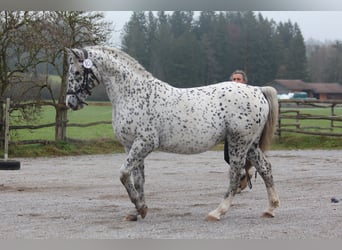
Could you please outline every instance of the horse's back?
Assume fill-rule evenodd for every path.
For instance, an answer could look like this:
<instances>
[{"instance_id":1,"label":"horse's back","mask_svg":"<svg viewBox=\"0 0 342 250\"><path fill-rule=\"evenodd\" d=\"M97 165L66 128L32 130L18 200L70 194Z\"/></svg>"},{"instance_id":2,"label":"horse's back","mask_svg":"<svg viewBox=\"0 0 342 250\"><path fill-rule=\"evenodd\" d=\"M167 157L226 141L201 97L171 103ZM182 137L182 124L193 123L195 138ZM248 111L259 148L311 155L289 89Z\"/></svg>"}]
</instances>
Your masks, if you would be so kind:
<instances>
[{"instance_id":1,"label":"horse's back","mask_svg":"<svg viewBox=\"0 0 342 250\"><path fill-rule=\"evenodd\" d=\"M260 88L243 85L239 86L235 83L224 82L217 84L195 88L177 89L173 89L169 94L166 100L156 105L153 113L159 115L156 124L159 135L159 148L165 151L169 151L177 153L197 153L206 151L219 143L225 139L228 133L236 133L246 137L252 137L260 134L260 127L264 125L268 112L268 106Z\"/></svg>"}]
</instances>

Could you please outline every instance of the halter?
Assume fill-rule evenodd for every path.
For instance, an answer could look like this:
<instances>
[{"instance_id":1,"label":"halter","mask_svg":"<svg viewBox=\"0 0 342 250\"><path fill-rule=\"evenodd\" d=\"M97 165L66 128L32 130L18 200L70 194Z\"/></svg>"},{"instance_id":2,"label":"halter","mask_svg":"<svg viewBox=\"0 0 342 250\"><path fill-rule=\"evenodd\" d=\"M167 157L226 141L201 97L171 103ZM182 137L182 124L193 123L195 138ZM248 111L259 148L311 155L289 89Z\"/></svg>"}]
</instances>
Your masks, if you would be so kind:
<instances>
[{"instance_id":1,"label":"halter","mask_svg":"<svg viewBox=\"0 0 342 250\"><path fill-rule=\"evenodd\" d=\"M77 99L80 103L88 105L87 103L83 101L79 98L78 94L83 92L85 91L90 97L91 93L91 90L96 86L90 82L89 79L89 75L99 83L98 79L91 68L93 65L96 69L97 68L95 64L88 58L88 53L85 49L81 49L84 55L84 60L82 61L83 73L83 81L80 87L77 91L67 91L66 95L75 95ZM81 58L72 50L71 50L74 55L79 59Z\"/></svg>"}]
</instances>

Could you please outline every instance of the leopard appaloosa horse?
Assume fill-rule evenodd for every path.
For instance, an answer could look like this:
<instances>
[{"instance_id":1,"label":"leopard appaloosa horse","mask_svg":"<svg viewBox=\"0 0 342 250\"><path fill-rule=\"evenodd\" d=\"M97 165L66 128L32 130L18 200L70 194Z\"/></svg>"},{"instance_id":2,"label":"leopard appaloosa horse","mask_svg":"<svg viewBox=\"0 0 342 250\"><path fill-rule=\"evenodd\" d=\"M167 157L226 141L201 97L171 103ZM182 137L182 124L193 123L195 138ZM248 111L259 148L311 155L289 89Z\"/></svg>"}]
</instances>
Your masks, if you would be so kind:
<instances>
[{"instance_id":1,"label":"leopard appaloosa horse","mask_svg":"<svg viewBox=\"0 0 342 250\"><path fill-rule=\"evenodd\" d=\"M274 210L279 206L279 198L274 185L270 162L266 157L264 153L272 138L278 113L278 103L275 89L271 87L257 87L244 84L237 84L230 82L223 82L207 86L192 88L176 88L156 78L134 59L123 51L113 48L97 46L78 49L67 49L69 67L66 105L73 110L81 109L84 105L93 88L100 83L104 85L113 108L113 127L117 138L124 147L127 155L125 161L120 169L120 180L125 187L132 202L135 206L134 212L128 213L126 220L137 220L139 215L144 218L148 211L144 195L144 159L153 151L157 149L163 151L182 154L193 154L206 151L224 140L228 141L228 151L230 167L230 180L228 189L222 201L217 208L208 214L207 220L219 220L221 216L227 212L230 206L239 186L241 171L247 159L252 164L263 179L266 186L269 206L263 216L274 217Z\"/></svg>"}]
</instances>

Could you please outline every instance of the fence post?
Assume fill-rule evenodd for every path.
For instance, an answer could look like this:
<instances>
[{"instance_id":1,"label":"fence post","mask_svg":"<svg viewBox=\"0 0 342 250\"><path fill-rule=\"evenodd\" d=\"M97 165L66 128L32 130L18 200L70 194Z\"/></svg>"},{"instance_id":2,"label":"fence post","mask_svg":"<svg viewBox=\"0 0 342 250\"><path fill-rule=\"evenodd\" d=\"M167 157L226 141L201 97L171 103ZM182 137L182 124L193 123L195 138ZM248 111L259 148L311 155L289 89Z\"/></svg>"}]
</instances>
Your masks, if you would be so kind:
<instances>
[{"instance_id":1,"label":"fence post","mask_svg":"<svg viewBox=\"0 0 342 250\"><path fill-rule=\"evenodd\" d=\"M331 107L331 117L335 117L335 115L334 108L336 104L332 104ZM331 123L331 131L334 131L334 121L332 118Z\"/></svg>"},{"instance_id":2,"label":"fence post","mask_svg":"<svg viewBox=\"0 0 342 250\"><path fill-rule=\"evenodd\" d=\"M6 99L5 108L4 131L4 160L0 160L0 170L19 170L20 168L20 161L10 160L8 160L8 155L9 135L9 120L10 114L9 116L10 108L10 98L8 98Z\"/></svg>"},{"instance_id":3,"label":"fence post","mask_svg":"<svg viewBox=\"0 0 342 250\"><path fill-rule=\"evenodd\" d=\"M280 100L278 100L278 132L277 130L278 137L278 141L281 142L281 135L282 137L281 132L281 106L282 104Z\"/></svg>"},{"instance_id":4,"label":"fence post","mask_svg":"<svg viewBox=\"0 0 342 250\"><path fill-rule=\"evenodd\" d=\"M8 144L9 130L9 114L10 102L10 98L6 98L5 111L5 119L4 126L5 124L4 141L4 160L7 161L8 159Z\"/></svg>"}]
</instances>

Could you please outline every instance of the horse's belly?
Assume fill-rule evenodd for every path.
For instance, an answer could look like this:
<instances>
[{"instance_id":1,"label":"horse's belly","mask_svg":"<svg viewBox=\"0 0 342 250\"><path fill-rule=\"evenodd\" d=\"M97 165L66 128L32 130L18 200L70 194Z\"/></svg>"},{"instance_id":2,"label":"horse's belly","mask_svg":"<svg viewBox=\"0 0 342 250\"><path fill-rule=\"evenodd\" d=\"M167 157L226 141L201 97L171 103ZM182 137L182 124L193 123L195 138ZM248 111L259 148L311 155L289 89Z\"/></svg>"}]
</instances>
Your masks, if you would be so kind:
<instances>
[{"instance_id":1,"label":"horse's belly","mask_svg":"<svg viewBox=\"0 0 342 250\"><path fill-rule=\"evenodd\" d=\"M182 129L176 132L174 131L170 132L165 134L160 136L159 141L159 149L163 151L175 153L186 154L190 154L201 153L207 151L219 143L224 139L224 134L221 129L213 131L209 131L205 133L199 131L195 133L186 130L186 129Z\"/></svg>"}]
</instances>

